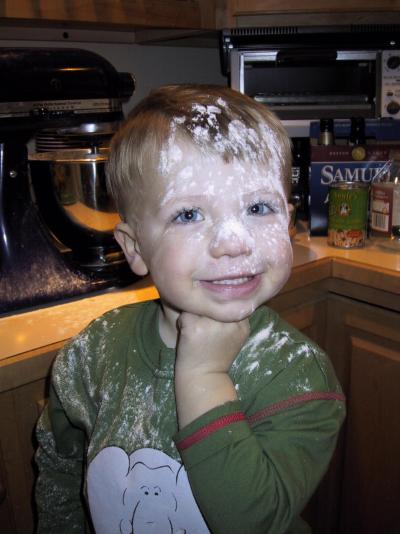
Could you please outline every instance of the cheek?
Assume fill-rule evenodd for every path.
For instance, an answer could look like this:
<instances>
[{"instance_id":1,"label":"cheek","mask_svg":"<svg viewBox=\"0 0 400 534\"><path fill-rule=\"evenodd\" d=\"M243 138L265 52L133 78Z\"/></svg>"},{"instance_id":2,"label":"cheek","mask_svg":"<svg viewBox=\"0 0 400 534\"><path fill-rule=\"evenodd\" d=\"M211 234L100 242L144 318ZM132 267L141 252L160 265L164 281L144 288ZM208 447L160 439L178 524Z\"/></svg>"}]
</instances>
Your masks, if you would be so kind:
<instances>
[{"instance_id":1,"label":"cheek","mask_svg":"<svg viewBox=\"0 0 400 534\"><path fill-rule=\"evenodd\" d=\"M277 244L276 249L275 265L280 267L282 271L282 275L287 275L291 270L293 262L293 252L290 240L290 238L286 239Z\"/></svg>"},{"instance_id":2,"label":"cheek","mask_svg":"<svg viewBox=\"0 0 400 534\"><path fill-rule=\"evenodd\" d=\"M171 236L166 235L153 249L149 263L149 269L155 283L173 283L189 272L193 271L196 264L196 249L192 239L181 239L175 235Z\"/></svg>"},{"instance_id":3,"label":"cheek","mask_svg":"<svg viewBox=\"0 0 400 534\"><path fill-rule=\"evenodd\" d=\"M282 261L287 261L292 259L292 248L286 220L283 219L268 225L257 232L257 240L261 247L264 253L268 255L270 261L278 263Z\"/></svg>"}]
</instances>

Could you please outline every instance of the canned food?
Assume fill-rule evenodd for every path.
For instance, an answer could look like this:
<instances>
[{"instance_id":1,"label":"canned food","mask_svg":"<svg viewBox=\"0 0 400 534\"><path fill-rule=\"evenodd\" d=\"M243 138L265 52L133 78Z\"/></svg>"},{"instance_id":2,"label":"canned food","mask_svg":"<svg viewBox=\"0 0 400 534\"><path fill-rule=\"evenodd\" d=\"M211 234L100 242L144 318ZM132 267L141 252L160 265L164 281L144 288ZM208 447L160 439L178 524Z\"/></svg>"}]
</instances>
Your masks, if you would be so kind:
<instances>
[{"instance_id":1,"label":"canned food","mask_svg":"<svg viewBox=\"0 0 400 534\"><path fill-rule=\"evenodd\" d=\"M391 238L393 227L400 226L400 183L390 182L378 182L371 185L371 208L370 225L371 235L374 237L382 237Z\"/></svg>"},{"instance_id":2,"label":"canned food","mask_svg":"<svg viewBox=\"0 0 400 534\"><path fill-rule=\"evenodd\" d=\"M338 182L331 185L329 192L329 209L328 232L328 244L332 246L343 248L356 248L364 246L366 237L369 188L367 184L356 182Z\"/></svg>"}]
</instances>

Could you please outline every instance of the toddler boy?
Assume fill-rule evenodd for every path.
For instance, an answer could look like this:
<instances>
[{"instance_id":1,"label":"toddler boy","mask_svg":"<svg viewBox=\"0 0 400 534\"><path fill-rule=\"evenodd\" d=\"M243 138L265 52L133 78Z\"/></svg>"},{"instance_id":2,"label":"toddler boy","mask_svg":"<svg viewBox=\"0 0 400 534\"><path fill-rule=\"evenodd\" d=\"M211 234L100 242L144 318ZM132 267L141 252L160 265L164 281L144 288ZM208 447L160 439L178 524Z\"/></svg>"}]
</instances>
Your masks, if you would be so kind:
<instances>
[{"instance_id":1,"label":"toddler boy","mask_svg":"<svg viewBox=\"0 0 400 534\"><path fill-rule=\"evenodd\" d=\"M344 414L343 394L327 357L317 346L263 305L281 289L290 275L292 253L288 230L288 198L291 161L290 142L279 120L260 103L227 88L189 85L160 87L140 103L114 138L109 159L109 183L122 217L115 234L133 271L139 275L151 274L161 300L119 308L98 319L67 345L57 357L53 370L50 401L38 424L38 477L37 490L40 530L50 532L83 532L88 521L98 533L210 533L218 534L297 533L309 531L299 516L328 466Z\"/></svg>"}]
</instances>

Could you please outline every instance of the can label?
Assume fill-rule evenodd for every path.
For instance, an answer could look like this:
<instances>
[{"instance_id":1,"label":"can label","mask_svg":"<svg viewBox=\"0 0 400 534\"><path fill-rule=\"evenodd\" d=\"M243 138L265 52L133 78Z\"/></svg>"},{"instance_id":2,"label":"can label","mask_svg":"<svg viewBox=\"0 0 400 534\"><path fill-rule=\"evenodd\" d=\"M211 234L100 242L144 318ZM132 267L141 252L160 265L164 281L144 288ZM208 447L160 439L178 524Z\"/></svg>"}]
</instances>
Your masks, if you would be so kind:
<instances>
[{"instance_id":1,"label":"can label","mask_svg":"<svg viewBox=\"0 0 400 534\"><path fill-rule=\"evenodd\" d=\"M328 245L330 245L342 248L355 248L364 246L366 237L366 233L368 206L368 186L346 182L332 185L329 192Z\"/></svg>"},{"instance_id":2,"label":"can label","mask_svg":"<svg viewBox=\"0 0 400 534\"><path fill-rule=\"evenodd\" d=\"M392 227L400 225L400 184L396 184L392 182L388 182L386 183L377 183L372 185L371 190L371 211L370 226L372 235L378 237L390 237L392 233Z\"/></svg>"}]
</instances>

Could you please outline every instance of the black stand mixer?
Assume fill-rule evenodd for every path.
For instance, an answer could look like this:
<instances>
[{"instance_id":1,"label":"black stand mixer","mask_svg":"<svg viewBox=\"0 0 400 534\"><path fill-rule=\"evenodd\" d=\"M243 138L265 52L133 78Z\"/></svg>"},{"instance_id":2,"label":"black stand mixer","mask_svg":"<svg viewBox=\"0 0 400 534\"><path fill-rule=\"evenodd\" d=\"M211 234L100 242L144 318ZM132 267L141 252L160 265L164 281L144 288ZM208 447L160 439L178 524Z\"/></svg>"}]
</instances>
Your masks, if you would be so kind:
<instances>
[{"instance_id":1,"label":"black stand mixer","mask_svg":"<svg viewBox=\"0 0 400 534\"><path fill-rule=\"evenodd\" d=\"M122 103L130 98L134 90L134 80L130 74L117 72L105 59L89 51L75 49L29 48L0 48L0 315L37 306L132 282L135 278L129 269L118 246L113 237L112 228L118 217L112 202L106 191L104 168L107 157L107 142L123 118ZM43 132L50 133L56 141L57 152L44 152L28 156L27 143Z\"/></svg>"}]
</instances>

